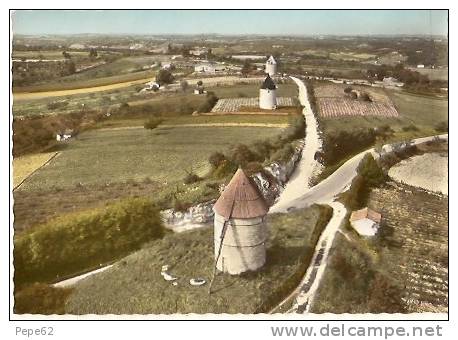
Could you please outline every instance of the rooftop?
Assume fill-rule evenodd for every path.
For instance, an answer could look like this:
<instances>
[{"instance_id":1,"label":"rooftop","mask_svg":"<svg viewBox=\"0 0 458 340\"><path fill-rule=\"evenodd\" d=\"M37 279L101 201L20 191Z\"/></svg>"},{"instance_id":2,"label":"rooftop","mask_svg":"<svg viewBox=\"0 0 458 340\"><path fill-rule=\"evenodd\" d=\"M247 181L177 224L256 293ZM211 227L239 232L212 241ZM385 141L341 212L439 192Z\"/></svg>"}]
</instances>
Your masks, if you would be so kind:
<instances>
[{"instance_id":1,"label":"rooftop","mask_svg":"<svg viewBox=\"0 0 458 340\"><path fill-rule=\"evenodd\" d=\"M220 197L215 204L213 208L218 215L223 216L227 221L231 218L238 218L242 219L260 217L266 215L268 211L268 206L255 183L247 176L240 167L222 193Z\"/></svg>"},{"instance_id":2,"label":"rooftop","mask_svg":"<svg viewBox=\"0 0 458 340\"><path fill-rule=\"evenodd\" d=\"M276 62L273 56L272 55L268 58L267 63L272 64L276 64Z\"/></svg>"},{"instance_id":3,"label":"rooftop","mask_svg":"<svg viewBox=\"0 0 458 340\"><path fill-rule=\"evenodd\" d=\"M364 219L369 219L377 223L380 223L381 219L381 214L367 207L363 208L363 209L355 211L352 212L350 219L351 222Z\"/></svg>"},{"instance_id":4,"label":"rooftop","mask_svg":"<svg viewBox=\"0 0 458 340\"><path fill-rule=\"evenodd\" d=\"M261 84L261 89L265 89L274 90L276 89L276 86L274 82L270 76L271 75L267 75L267 76L264 81L262 85Z\"/></svg>"}]
</instances>

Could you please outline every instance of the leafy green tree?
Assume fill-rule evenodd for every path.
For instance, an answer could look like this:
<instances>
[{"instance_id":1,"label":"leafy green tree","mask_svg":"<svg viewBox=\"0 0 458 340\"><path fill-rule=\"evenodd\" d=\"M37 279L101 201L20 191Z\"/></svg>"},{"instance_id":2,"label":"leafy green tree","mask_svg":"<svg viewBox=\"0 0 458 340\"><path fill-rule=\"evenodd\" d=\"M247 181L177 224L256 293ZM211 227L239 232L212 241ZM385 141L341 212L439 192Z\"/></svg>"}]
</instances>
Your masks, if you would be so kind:
<instances>
[{"instance_id":1,"label":"leafy green tree","mask_svg":"<svg viewBox=\"0 0 458 340\"><path fill-rule=\"evenodd\" d=\"M174 78L172 74L169 70L161 69L156 76L156 82L161 85L165 84L169 84L173 82L174 80Z\"/></svg>"},{"instance_id":2,"label":"leafy green tree","mask_svg":"<svg viewBox=\"0 0 458 340\"><path fill-rule=\"evenodd\" d=\"M89 52L89 58L93 59L97 57L98 56L98 52L93 48L91 48Z\"/></svg>"}]
</instances>

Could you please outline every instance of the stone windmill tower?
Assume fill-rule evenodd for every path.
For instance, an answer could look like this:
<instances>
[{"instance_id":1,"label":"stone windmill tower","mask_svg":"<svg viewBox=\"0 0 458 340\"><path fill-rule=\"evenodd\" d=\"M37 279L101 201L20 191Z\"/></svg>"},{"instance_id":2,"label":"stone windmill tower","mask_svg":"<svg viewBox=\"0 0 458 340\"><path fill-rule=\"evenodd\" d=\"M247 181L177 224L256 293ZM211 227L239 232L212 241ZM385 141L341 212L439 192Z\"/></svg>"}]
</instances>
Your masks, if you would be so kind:
<instances>
[{"instance_id":1,"label":"stone windmill tower","mask_svg":"<svg viewBox=\"0 0 458 340\"><path fill-rule=\"evenodd\" d=\"M247 271L254 271L262 267L266 261L266 242L268 237L268 233L265 221L265 217L268 211L268 206L255 183L239 168L215 204L213 209L215 213L214 226L214 237L216 268L221 271L234 275L240 274Z\"/></svg>"},{"instance_id":2,"label":"stone windmill tower","mask_svg":"<svg viewBox=\"0 0 458 340\"><path fill-rule=\"evenodd\" d=\"M265 67L265 73L269 74L270 76L274 76L277 72L277 63L272 55L267 59Z\"/></svg>"},{"instance_id":3,"label":"stone windmill tower","mask_svg":"<svg viewBox=\"0 0 458 340\"><path fill-rule=\"evenodd\" d=\"M259 102L259 107L262 109L274 110L277 107L276 92L277 87L274 82L270 75L267 75L267 76L262 84L260 89Z\"/></svg>"}]
</instances>

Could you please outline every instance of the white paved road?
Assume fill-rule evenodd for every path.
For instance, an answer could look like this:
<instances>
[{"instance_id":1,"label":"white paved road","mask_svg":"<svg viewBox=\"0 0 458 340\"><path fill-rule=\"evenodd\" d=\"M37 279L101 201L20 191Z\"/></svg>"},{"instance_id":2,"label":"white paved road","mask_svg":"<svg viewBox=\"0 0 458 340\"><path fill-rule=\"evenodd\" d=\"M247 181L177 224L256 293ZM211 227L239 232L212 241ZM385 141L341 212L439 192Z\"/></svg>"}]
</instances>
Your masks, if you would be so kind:
<instances>
[{"instance_id":1,"label":"white paved road","mask_svg":"<svg viewBox=\"0 0 458 340\"><path fill-rule=\"evenodd\" d=\"M316 170L322 166L314 158L316 152L321 149L322 144L318 132L318 124L312 110L308 99L306 86L300 79L293 77L290 78L297 84L299 91L299 97L300 103L304 106L303 113L306 123L306 131L304 147L302 151L301 158L297 166L275 204L270 209L270 213L281 212L284 207L288 207L291 201L295 200L302 196L306 190L310 187L309 183Z\"/></svg>"}]
</instances>

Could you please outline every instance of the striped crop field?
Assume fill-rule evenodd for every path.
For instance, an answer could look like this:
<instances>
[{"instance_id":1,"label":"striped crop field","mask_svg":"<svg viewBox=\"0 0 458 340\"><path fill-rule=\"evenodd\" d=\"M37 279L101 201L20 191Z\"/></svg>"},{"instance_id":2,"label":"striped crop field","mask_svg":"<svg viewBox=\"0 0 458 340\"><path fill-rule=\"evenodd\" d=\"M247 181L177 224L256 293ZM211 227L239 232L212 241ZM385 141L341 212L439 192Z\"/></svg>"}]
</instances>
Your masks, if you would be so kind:
<instances>
[{"instance_id":1,"label":"striped crop field","mask_svg":"<svg viewBox=\"0 0 458 340\"><path fill-rule=\"evenodd\" d=\"M315 96L317 100L319 114L323 117L328 118L332 118L344 116L368 116L391 117L398 117L399 113L391 100L383 90L375 89L368 87L357 86L339 85L334 84L332 85L317 86L315 90ZM347 87L351 87L357 94L358 92L358 99L353 99L343 91ZM370 97L370 101L365 101L359 98L362 93L366 94Z\"/></svg>"},{"instance_id":2,"label":"striped crop field","mask_svg":"<svg viewBox=\"0 0 458 340\"><path fill-rule=\"evenodd\" d=\"M240 107L259 107L259 96L254 98L227 98L219 99L218 101L212 110L212 112L235 112L240 111ZM278 97L277 100L277 106L281 107L282 106L293 106L294 104L293 98L289 97Z\"/></svg>"}]
</instances>

